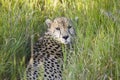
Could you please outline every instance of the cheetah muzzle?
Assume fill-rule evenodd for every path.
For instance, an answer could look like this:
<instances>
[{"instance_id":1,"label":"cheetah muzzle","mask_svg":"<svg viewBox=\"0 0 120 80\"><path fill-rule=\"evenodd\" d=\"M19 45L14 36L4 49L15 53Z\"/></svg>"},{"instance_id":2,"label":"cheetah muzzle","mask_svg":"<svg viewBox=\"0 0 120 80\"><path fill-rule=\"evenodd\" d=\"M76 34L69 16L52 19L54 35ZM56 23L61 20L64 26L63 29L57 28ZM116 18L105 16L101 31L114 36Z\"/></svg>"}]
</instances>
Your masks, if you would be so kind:
<instances>
[{"instance_id":1,"label":"cheetah muzzle","mask_svg":"<svg viewBox=\"0 0 120 80\"><path fill-rule=\"evenodd\" d=\"M40 37L36 43L35 44L33 48L33 53L32 55L29 63L26 70L26 74L27 80L39 80L40 70L39 72L40 68L40 67L43 63L44 67L44 76L43 80L62 80L62 74L63 58L62 46L63 44L67 44L71 43L72 38L75 34L73 26L71 20L68 19L64 17L57 17L59 18L55 18L52 22L50 19L48 19L45 21L48 27L47 29L48 29L46 33L45 33L43 37Z\"/></svg>"}]
</instances>

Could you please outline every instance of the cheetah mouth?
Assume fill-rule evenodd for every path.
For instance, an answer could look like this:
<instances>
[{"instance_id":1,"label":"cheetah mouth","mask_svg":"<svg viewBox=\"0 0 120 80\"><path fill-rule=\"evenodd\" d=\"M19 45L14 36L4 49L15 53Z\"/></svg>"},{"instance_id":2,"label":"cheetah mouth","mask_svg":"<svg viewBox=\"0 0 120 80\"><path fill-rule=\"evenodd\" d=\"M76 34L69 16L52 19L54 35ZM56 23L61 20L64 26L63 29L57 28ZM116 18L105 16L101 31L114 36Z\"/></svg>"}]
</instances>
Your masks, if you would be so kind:
<instances>
[{"instance_id":1,"label":"cheetah mouth","mask_svg":"<svg viewBox=\"0 0 120 80\"><path fill-rule=\"evenodd\" d=\"M68 44L72 42L71 41L70 39L65 39L53 38L60 43L64 44Z\"/></svg>"},{"instance_id":2,"label":"cheetah mouth","mask_svg":"<svg viewBox=\"0 0 120 80\"><path fill-rule=\"evenodd\" d=\"M63 44L69 44L71 42L66 40L65 40L64 39Z\"/></svg>"},{"instance_id":3,"label":"cheetah mouth","mask_svg":"<svg viewBox=\"0 0 120 80\"><path fill-rule=\"evenodd\" d=\"M65 42L64 44L69 44L69 42Z\"/></svg>"}]
</instances>

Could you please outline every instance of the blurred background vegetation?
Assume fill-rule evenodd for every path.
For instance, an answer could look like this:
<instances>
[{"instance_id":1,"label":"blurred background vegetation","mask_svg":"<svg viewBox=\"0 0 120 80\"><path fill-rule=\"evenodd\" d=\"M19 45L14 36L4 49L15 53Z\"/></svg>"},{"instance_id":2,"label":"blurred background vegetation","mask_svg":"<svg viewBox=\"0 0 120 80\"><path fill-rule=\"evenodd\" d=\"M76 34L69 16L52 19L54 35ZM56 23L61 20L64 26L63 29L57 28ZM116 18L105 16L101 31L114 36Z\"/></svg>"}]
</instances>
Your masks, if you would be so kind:
<instances>
[{"instance_id":1,"label":"blurred background vegetation","mask_svg":"<svg viewBox=\"0 0 120 80\"><path fill-rule=\"evenodd\" d=\"M48 18L53 19L56 17L63 16L67 17L73 20L75 27L77 35L75 44L74 49L70 55L68 52L69 57L69 61L64 63L64 65L63 80L120 80L120 0L0 0L0 80L24 80L24 74L26 66L26 59L30 56L30 52L31 44L33 44L41 34L43 34L46 29L44 21ZM78 18L77 22L75 22L75 18Z\"/></svg>"}]
</instances>

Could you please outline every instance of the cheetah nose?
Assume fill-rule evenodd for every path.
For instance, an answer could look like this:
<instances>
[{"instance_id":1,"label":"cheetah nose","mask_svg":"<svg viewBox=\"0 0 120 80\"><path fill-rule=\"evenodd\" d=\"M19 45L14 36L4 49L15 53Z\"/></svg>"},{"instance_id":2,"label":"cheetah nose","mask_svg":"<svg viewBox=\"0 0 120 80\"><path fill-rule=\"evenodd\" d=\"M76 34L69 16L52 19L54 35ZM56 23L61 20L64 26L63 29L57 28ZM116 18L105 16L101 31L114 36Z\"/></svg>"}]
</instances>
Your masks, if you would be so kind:
<instances>
[{"instance_id":1,"label":"cheetah nose","mask_svg":"<svg viewBox=\"0 0 120 80\"><path fill-rule=\"evenodd\" d=\"M66 40L69 36L67 35L68 36L64 36L62 37Z\"/></svg>"}]
</instances>

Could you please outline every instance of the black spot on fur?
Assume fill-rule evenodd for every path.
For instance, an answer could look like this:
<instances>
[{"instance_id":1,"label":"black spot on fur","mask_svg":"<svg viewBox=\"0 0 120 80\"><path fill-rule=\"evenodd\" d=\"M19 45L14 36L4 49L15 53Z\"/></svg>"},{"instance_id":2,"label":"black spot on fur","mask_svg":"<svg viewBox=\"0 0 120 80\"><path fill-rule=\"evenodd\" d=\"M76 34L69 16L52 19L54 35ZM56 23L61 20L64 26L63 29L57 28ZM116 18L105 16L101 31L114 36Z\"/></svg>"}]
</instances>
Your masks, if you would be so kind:
<instances>
[{"instance_id":1,"label":"black spot on fur","mask_svg":"<svg viewBox=\"0 0 120 80\"><path fill-rule=\"evenodd\" d=\"M50 78L51 78L51 76L47 76Z\"/></svg>"},{"instance_id":2,"label":"black spot on fur","mask_svg":"<svg viewBox=\"0 0 120 80\"><path fill-rule=\"evenodd\" d=\"M55 64L58 64L56 61Z\"/></svg>"},{"instance_id":3,"label":"black spot on fur","mask_svg":"<svg viewBox=\"0 0 120 80\"><path fill-rule=\"evenodd\" d=\"M44 73L44 77L47 77L46 73L45 75Z\"/></svg>"},{"instance_id":4,"label":"black spot on fur","mask_svg":"<svg viewBox=\"0 0 120 80\"><path fill-rule=\"evenodd\" d=\"M60 67L58 64L57 67Z\"/></svg>"},{"instance_id":5,"label":"black spot on fur","mask_svg":"<svg viewBox=\"0 0 120 80\"><path fill-rule=\"evenodd\" d=\"M54 53L54 51L51 51L51 53Z\"/></svg>"},{"instance_id":6,"label":"black spot on fur","mask_svg":"<svg viewBox=\"0 0 120 80\"><path fill-rule=\"evenodd\" d=\"M50 61L47 62L50 63Z\"/></svg>"}]
</instances>

